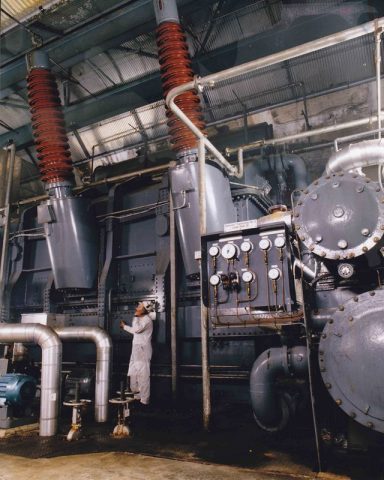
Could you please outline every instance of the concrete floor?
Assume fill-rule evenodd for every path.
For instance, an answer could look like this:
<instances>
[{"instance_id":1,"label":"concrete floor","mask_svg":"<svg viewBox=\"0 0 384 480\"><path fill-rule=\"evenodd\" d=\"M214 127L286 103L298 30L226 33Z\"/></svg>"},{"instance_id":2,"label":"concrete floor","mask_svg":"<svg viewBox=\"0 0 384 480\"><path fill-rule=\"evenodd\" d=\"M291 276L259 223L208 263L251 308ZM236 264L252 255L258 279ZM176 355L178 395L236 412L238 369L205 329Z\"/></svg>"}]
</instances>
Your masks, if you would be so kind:
<instances>
[{"instance_id":1,"label":"concrete floor","mask_svg":"<svg viewBox=\"0 0 384 480\"><path fill-rule=\"evenodd\" d=\"M271 437L256 429L252 420L239 408L228 407L215 417L215 423L209 433L202 431L199 411L182 412L161 408L144 412L134 412L131 418L132 438L115 439L111 435L114 425L113 416L108 424L93 424L91 412L84 420L84 437L76 442L66 442L66 436L70 423L70 417L61 419L58 436L48 438L38 437L38 430L25 432L12 437L0 439L0 480L99 480L113 480L117 479L138 480L279 480L384 480L384 468L374 468L381 456L377 454L363 462L364 457L354 458L344 455L327 458L326 473L318 474L313 472L316 465L312 431L296 424L286 433Z\"/></svg>"},{"instance_id":2,"label":"concrete floor","mask_svg":"<svg viewBox=\"0 0 384 480\"><path fill-rule=\"evenodd\" d=\"M305 480L313 479L346 480L352 478L335 475L297 474L278 472L259 471L223 465L201 463L161 458L121 452L111 452L47 458L31 459L3 454L0 454L0 461L1 467L0 480L67 480L71 478L78 480L120 480L124 478L131 480L231 480L235 478L239 480L290 480L294 479Z\"/></svg>"}]
</instances>

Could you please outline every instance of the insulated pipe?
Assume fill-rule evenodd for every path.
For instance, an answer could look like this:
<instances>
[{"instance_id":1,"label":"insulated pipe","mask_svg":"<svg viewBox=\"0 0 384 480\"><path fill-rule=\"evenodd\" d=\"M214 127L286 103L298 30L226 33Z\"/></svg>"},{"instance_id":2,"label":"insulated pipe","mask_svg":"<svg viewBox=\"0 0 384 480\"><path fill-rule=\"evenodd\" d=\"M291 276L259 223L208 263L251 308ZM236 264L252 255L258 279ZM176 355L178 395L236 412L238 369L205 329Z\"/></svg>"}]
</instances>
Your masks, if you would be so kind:
<instances>
[{"instance_id":1,"label":"insulated pipe","mask_svg":"<svg viewBox=\"0 0 384 480\"><path fill-rule=\"evenodd\" d=\"M8 151L8 156L9 162L7 162L8 166L8 174L7 181L5 198L3 234L0 267L0 322L4 321L3 315L5 310L4 305L4 297L6 282L8 262L9 243L10 221L11 197L15 159L16 146L13 141Z\"/></svg>"},{"instance_id":2,"label":"insulated pipe","mask_svg":"<svg viewBox=\"0 0 384 480\"><path fill-rule=\"evenodd\" d=\"M100 423L108 421L109 390L109 386L111 370L112 352L112 342L110 337L105 331L98 327L84 326L70 326L72 327L55 328L54 330L58 336L63 341L80 342L89 341L94 342L96 346L96 374L95 397L95 420Z\"/></svg>"},{"instance_id":3,"label":"insulated pipe","mask_svg":"<svg viewBox=\"0 0 384 480\"><path fill-rule=\"evenodd\" d=\"M368 140L349 145L349 146L336 152L331 156L326 165L325 170L328 175L339 171L347 171L363 167L367 167L373 165L378 165L384 161L384 140L380 139L381 140Z\"/></svg>"},{"instance_id":4,"label":"insulated pipe","mask_svg":"<svg viewBox=\"0 0 384 480\"><path fill-rule=\"evenodd\" d=\"M0 342L5 343L13 342L28 343L36 343L42 348L41 388L40 411L40 424L39 435L43 437L49 437L55 435L57 431L60 396L61 366L62 362L62 344L57 334L50 328L46 326L38 324L0 324Z\"/></svg>"},{"instance_id":5,"label":"insulated pipe","mask_svg":"<svg viewBox=\"0 0 384 480\"><path fill-rule=\"evenodd\" d=\"M284 376L292 375L302 377L306 375L308 368L308 358L306 346L297 346L289 349L285 346L280 348L272 348L263 352L256 360L253 365L250 376L250 389L251 401L255 420L259 427L267 431L280 431L286 426L290 418L291 402L288 397L278 396L275 383L278 376L286 375Z\"/></svg>"}]
</instances>

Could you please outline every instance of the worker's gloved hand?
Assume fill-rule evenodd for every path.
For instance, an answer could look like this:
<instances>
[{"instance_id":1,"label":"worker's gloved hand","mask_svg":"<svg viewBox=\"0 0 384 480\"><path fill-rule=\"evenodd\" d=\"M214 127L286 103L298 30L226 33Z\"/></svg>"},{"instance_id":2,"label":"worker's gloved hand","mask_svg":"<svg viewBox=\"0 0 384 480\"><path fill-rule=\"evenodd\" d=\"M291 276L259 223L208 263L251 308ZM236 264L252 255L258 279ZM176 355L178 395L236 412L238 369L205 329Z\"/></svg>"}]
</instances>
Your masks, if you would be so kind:
<instances>
[{"instance_id":1,"label":"worker's gloved hand","mask_svg":"<svg viewBox=\"0 0 384 480\"><path fill-rule=\"evenodd\" d=\"M125 323L122 319L120 322L120 328L123 329L126 324L126 321Z\"/></svg>"}]
</instances>

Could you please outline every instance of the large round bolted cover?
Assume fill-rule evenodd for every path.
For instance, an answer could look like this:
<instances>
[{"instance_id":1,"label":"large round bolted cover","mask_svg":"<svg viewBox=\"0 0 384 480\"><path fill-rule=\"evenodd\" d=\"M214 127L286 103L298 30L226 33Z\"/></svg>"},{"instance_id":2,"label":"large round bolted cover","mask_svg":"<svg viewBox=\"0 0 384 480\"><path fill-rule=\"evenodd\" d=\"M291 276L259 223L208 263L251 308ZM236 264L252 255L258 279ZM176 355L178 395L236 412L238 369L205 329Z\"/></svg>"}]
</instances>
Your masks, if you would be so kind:
<instances>
[{"instance_id":1,"label":"large round bolted cover","mask_svg":"<svg viewBox=\"0 0 384 480\"><path fill-rule=\"evenodd\" d=\"M326 387L335 401L346 414L368 428L384 433L384 290L380 289L357 296L340 306L338 311L324 328L319 347L319 358L320 370Z\"/></svg>"},{"instance_id":2,"label":"large round bolted cover","mask_svg":"<svg viewBox=\"0 0 384 480\"><path fill-rule=\"evenodd\" d=\"M339 173L320 178L310 185L301 195L293 212L295 228L299 237L308 249L317 255L334 260L354 258L364 254L380 243L384 233L384 195L378 184L361 175L346 173Z\"/></svg>"}]
</instances>

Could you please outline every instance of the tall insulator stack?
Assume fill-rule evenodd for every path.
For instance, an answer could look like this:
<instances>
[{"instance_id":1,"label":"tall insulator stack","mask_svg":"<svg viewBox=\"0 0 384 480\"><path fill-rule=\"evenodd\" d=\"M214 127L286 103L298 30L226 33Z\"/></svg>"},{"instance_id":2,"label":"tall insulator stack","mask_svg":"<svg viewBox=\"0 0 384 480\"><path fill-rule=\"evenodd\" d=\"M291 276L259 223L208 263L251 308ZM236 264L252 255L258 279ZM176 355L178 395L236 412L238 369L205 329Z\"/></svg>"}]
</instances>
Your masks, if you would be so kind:
<instances>
[{"instance_id":1,"label":"tall insulator stack","mask_svg":"<svg viewBox=\"0 0 384 480\"><path fill-rule=\"evenodd\" d=\"M199 274L199 265L195 257L195 252L200 250L199 201L199 171L197 159L198 141L194 134L171 110L167 109L167 121L172 144L178 160L177 166L170 168L170 183L175 212L176 223L186 276L195 280ZM193 80L194 75L185 35L181 27L175 0L153 0L157 24L156 36L158 48L164 98L174 88L180 86ZM208 162L205 167L206 189L208 193L206 205L207 233L221 231L226 223L236 222L236 214L232 199L228 177L215 164ZM196 91L190 90L176 97L175 103L200 131L204 131L205 127L199 96Z\"/></svg>"},{"instance_id":2,"label":"tall insulator stack","mask_svg":"<svg viewBox=\"0 0 384 480\"><path fill-rule=\"evenodd\" d=\"M155 7L158 25L156 32L156 37L159 55L159 59L164 98L173 88L189 82L193 79L194 75L185 35L179 21L176 7L174 2L167 2L163 0L155 0ZM197 140L195 136L187 126L177 118L173 112L167 109L168 126L172 144L178 158L197 149ZM205 127L205 123L203 117L199 98L196 91L188 91L177 97L175 103L191 120L202 131Z\"/></svg>"},{"instance_id":3,"label":"tall insulator stack","mask_svg":"<svg viewBox=\"0 0 384 480\"><path fill-rule=\"evenodd\" d=\"M32 117L32 126L42 180L48 188L52 185L73 183L73 170L71 157L62 109L55 77L50 70L48 57L43 51L35 51L28 58L29 73L27 79L29 103Z\"/></svg>"},{"instance_id":4,"label":"tall insulator stack","mask_svg":"<svg viewBox=\"0 0 384 480\"><path fill-rule=\"evenodd\" d=\"M94 287L97 270L97 238L87 199L74 196L73 191L74 181L73 168L58 89L55 78L50 70L48 55L42 50L36 50L27 55L28 74L27 78L29 102L31 110L31 118L41 177L50 198L37 206L37 222L43 224L55 286L58 289L88 289Z\"/></svg>"}]
</instances>

